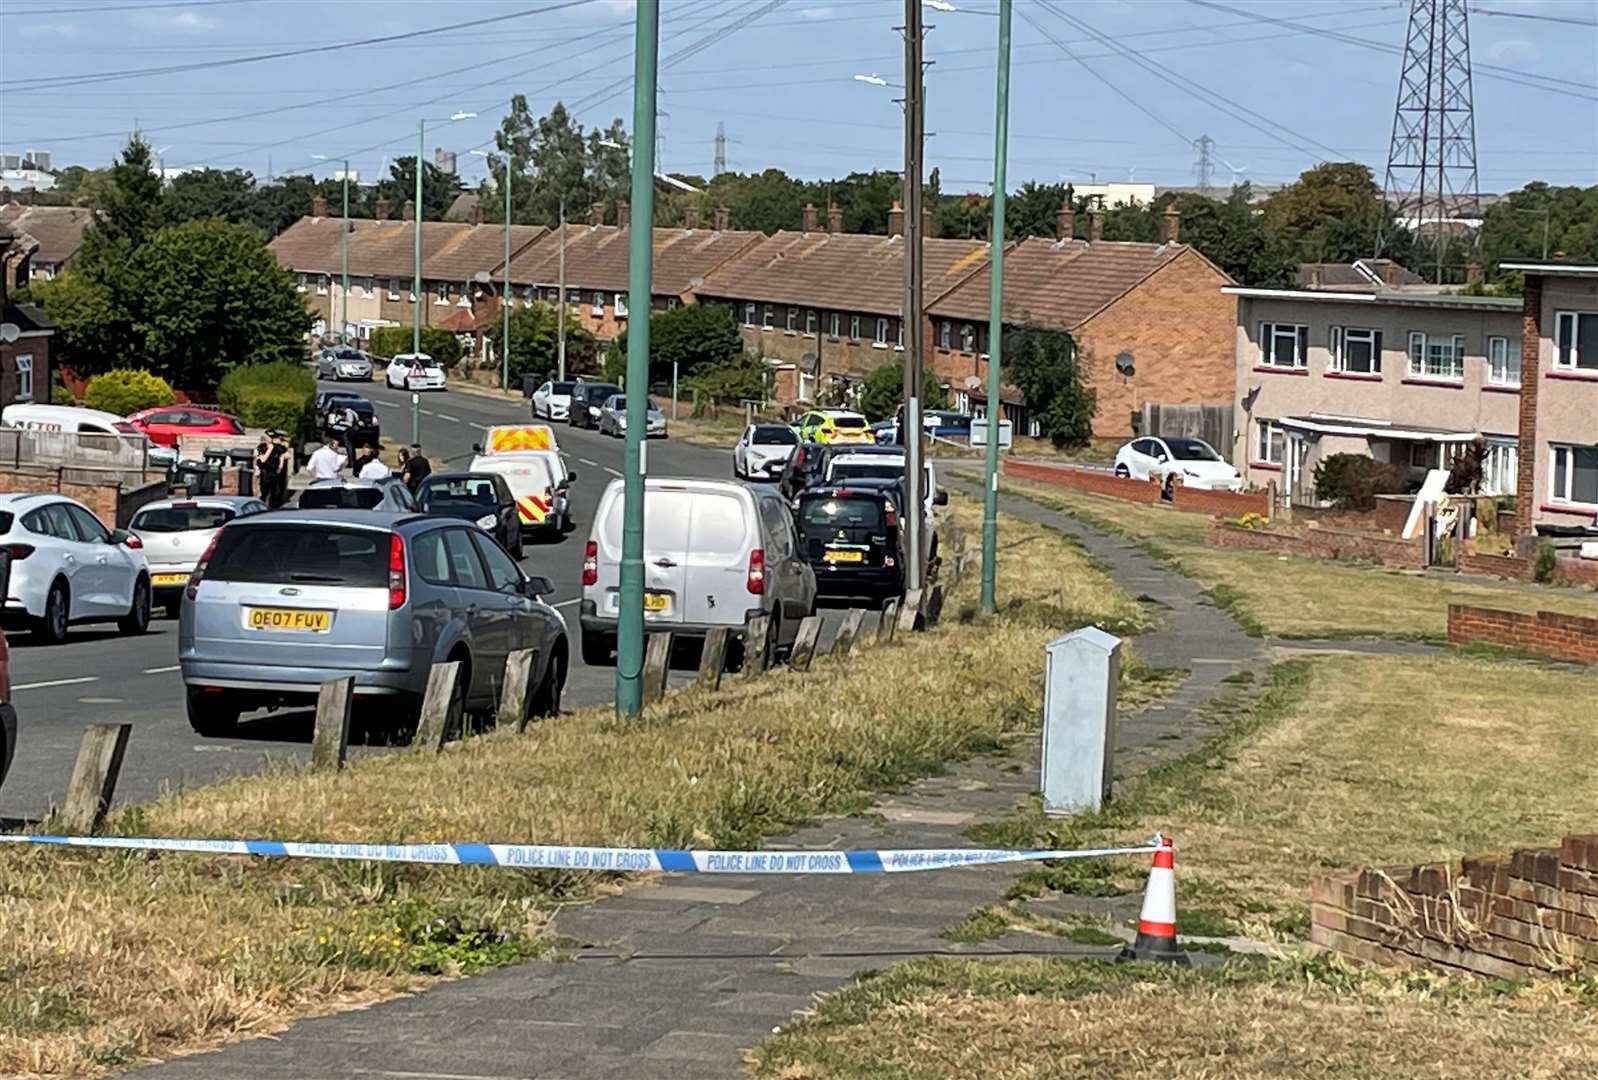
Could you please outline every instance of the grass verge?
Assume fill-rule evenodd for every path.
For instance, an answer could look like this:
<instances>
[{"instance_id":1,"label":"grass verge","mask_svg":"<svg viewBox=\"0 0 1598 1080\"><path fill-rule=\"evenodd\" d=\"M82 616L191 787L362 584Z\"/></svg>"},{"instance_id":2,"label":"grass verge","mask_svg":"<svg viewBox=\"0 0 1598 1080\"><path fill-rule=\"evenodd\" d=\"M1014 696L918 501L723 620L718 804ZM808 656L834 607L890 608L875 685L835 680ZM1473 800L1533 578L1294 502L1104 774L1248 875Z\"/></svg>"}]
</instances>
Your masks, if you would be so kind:
<instances>
[{"instance_id":1,"label":"grass verge","mask_svg":"<svg viewBox=\"0 0 1598 1080\"><path fill-rule=\"evenodd\" d=\"M1050 530L1013 521L1005 526L1029 539L1029 554L1001 578L1004 613L996 621L957 621L843 661L819 659L810 673L727 680L721 693L678 692L638 722L618 725L607 708L586 709L537 726L523 737L497 733L451 745L442 756L405 753L356 761L340 776L285 771L218 782L119 813L108 831L165 836L411 841L466 840L742 848L817 814L863 810L874 790L895 788L1035 725L1041 698L1042 641L1060 628L1091 620L1127 633L1147 625L1141 606ZM280 1028L295 1018L375 999L551 948L546 916L554 905L614 887L618 878L564 871L532 872L5 848L0 863L0 1074L80 1075ZM979 510L958 499L949 512L971 532ZM970 577L950 601L957 607L977 583Z\"/></svg>"}]
</instances>

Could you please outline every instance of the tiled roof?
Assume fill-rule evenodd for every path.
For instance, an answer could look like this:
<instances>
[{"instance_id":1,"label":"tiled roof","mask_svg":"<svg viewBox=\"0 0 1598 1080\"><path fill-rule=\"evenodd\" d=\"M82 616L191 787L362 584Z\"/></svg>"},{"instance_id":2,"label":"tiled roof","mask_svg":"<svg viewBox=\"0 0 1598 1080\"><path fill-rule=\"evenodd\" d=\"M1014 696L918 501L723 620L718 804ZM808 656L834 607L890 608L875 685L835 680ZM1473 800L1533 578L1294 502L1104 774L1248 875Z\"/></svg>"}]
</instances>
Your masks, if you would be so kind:
<instances>
[{"instance_id":1,"label":"tiled roof","mask_svg":"<svg viewBox=\"0 0 1598 1080\"><path fill-rule=\"evenodd\" d=\"M1343 289L1347 288L1367 290L1378 284L1397 285L1425 285L1425 279L1393 260L1373 258L1359 260L1353 263L1305 263L1298 266L1295 273L1295 284L1301 288Z\"/></svg>"},{"instance_id":2,"label":"tiled roof","mask_svg":"<svg viewBox=\"0 0 1598 1080\"><path fill-rule=\"evenodd\" d=\"M38 248L33 254L33 261L37 264L61 265L76 255L82 244L84 232L93 217L93 211L83 207L34 206L10 203L0 207L0 221L18 233L26 233L38 241Z\"/></svg>"},{"instance_id":3,"label":"tiled roof","mask_svg":"<svg viewBox=\"0 0 1598 1080\"><path fill-rule=\"evenodd\" d=\"M901 311L904 298L903 237L815 232L807 233L783 231L769 237L707 277L699 292L705 296L806 305L828 310L857 311L892 315ZM988 243L975 240L929 239L924 241L923 264L926 297L938 296L987 264Z\"/></svg>"},{"instance_id":4,"label":"tiled roof","mask_svg":"<svg viewBox=\"0 0 1598 1080\"><path fill-rule=\"evenodd\" d=\"M497 270L504 260L505 231L503 225L481 225L467 228L446 240L431 255L424 251L423 274L425 280L471 281L477 272ZM548 234L549 230L543 226L525 226L511 225L510 245L513 259L516 255Z\"/></svg>"},{"instance_id":5,"label":"tiled roof","mask_svg":"<svg viewBox=\"0 0 1598 1080\"><path fill-rule=\"evenodd\" d=\"M1148 243L1074 240L1058 241L1034 236L1006 249L1004 263L1003 321L1013 324L1030 322L1070 330L1189 248L1182 244L1160 245ZM990 278L986 261L980 269L953 290L929 303L928 316L979 321L988 319ZM934 296L929 280L928 296Z\"/></svg>"},{"instance_id":6,"label":"tiled roof","mask_svg":"<svg viewBox=\"0 0 1598 1080\"><path fill-rule=\"evenodd\" d=\"M688 292L719 265L760 241L762 235L755 232L654 228L652 290L655 295L678 295ZM622 291L628 287L630 230L604 225L569 224L565 226L565 277L568 288ZM554 230L542 241L511 259L510 277L513 284L550 286L558 283L561 239L560 230ZM497 278L501 270L496 259L493 272Z\"/></svg>"},{"instance_id":7,"label":"tiled roof","mask_svg":"<svg viewBox=\"0 0 1598 1080\"><path fill-rule=\"evenodd\" d=\"M457 195L443 216L444 221L470 223L477 214L480 207L480 198L476 192L464 191Z\"/></svg>"},{"instance_id":8,"label":"tiled roof","mask_svg":"<svg viewBox=\"0 0 1598 1080\"><path fill-rule=\"evenodd\" d=\"M423 280L470 281L479 270L490 270L503 261L503 226L430 221L422 223ZM414 271L414 222L352 219L349 243L349 272L357 276L410 278ZM333 274L341 271L339 217L304 217L279 234L270 245L282 266L294 271ZM512 226L512 253L532 244L547 232L542 226Z\"/></svg>"}]
</instances>

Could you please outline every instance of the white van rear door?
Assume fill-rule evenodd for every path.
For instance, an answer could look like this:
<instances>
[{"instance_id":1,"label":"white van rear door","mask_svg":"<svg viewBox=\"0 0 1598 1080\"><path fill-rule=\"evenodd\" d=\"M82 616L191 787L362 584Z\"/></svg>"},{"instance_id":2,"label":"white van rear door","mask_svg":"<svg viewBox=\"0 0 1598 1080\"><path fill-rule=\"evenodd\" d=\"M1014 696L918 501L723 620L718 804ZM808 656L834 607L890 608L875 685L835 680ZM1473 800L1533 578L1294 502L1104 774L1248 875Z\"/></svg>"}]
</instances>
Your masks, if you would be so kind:
<instances>
[{"instance_id":1,"label":"white van rear door","mask_svg":"<svg viewBox=\"0 0 1598 1080\"><path fill-rule=\"evenodd\" d=\"M644 534L645 617L647 624L679 624L685 621L685 577L688 561L690 507L694 497L684 489L650 484L645 493ZM607 507L598 534L599 584L604 592L598 602L599 612L603 617L616 618L619 611L618 593L623 523L623 493L617 488Z\"/></svg>"},{"instance_id":2,"label":"white van rear door","mask_svg":"<svg viewBox=\"0 0 1598 1080\"><path fill-rule=\"evenodd\" d=\"M746 611L760 600L747 590L749 551L759 546L753 511L744 498L730 491L701 491L693 494L686 553L685 620L690 623L718 625L741 625Z\"/></svg>"}]
</instances>

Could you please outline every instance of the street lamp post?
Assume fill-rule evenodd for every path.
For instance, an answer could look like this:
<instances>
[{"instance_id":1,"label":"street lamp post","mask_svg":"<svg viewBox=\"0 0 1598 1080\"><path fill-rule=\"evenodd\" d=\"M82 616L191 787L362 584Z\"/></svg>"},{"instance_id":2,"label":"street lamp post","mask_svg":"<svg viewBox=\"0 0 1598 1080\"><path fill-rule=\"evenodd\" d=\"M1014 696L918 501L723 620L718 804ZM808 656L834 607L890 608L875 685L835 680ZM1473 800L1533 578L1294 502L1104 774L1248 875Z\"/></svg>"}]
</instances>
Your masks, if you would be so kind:
<instances>
[{"instance_id":1,"label":"street lamp post","mask_svg":"<svg viewBox=\"0 0 1598 1080\"><path fill-rule=\"evenodd\" d=\"M1002 406L1000 401L1001 373L1003 265L1005 238L1006 180L1011 39L1012 0L999 0L999 26L996 85L994 183L992 198L991 266L987 390L987 411L980 603L983 614L994 614L996 609L997 497L999 441Z\"/></svg>"},{"instance_id":2,"label":"street lamp post","mask_svg":"<svg viewBox=\"0 0 1598 1080\"><path fill-rule=\"evenodd\" d=\"M413 330L412 355L421 354L420 339L422 321L422 311L425 300L422 285L422 247L423 187L426 118L417 118L417 152L414 164L415 184L413 232L414 236L413 252L414 260L413 293ZM411 392L411 441L413 445L420 442L419 423L419 394ZM446 119L451 122L476 117L476 112L456 112Z\"/></svg>"},{"instance_id":3,"label":"street lamp post","mask_svg":"<svg viewBox=\"0 0 1598 1080\"><path fill-rule=\"evenodd\" d=\"M339 323L339 337L341 342L345 342L348 323L349 268L348 263L348 240L350 228L349 207L349 161L346 157L342 162L342 214L341 237L341 293ZM327 155L315 154L312 158L325 161L331 160Z\"/></svg>"},{"instance_id":4,"label":"street lamp post","mask_svg":"<svg viewBox=\"0 0 1598 1080\"><path fill-rule=\"evenodd\" d=\"M566 240L565 225L565 201L563 193L559 201L559 223L558 278L559 298L557 308L558 319L557 334L557 342L558 380L564 382L566 378L566 317L567 313L566 298L565 257Z\"/></svg>"},{"instance_id":5,"label":"street lamp post","mask_svg":"<svg viewBox=\"0 0 1598 1080\"><path fill-rule=\"evenodd\" d=\"M512 207L511 188L512 156L508 154L504 172L504 259L502 269L501 305L502 311L502 336L500 349L502 364L502 390L509 390L508 366L510 351L510 285L511 221ZM471 153L484 158L491 168L492 158L486 151L472 149Z\"/></svg>"}]
</instances>

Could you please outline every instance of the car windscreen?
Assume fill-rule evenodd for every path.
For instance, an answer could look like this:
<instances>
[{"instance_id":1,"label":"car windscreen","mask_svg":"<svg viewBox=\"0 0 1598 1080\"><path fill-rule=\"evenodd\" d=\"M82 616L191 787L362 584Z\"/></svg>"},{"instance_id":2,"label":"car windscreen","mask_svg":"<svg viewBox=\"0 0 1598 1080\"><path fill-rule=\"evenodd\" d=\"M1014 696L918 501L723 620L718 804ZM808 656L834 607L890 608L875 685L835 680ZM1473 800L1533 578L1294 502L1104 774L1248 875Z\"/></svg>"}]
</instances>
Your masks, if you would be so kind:
<instances>
[{"instance_id":1,"label":"car windscreen","mask_svg":"<svg viewBox=\"0 0 1598 1080\"><path fill-rule=\"evenodd\" d=\"M555 382L551 384L550 394L560 396L569 396L577 384L573 382Z\"/></svg>"},{"instance_id":2,"label":"car windscreen","mask_svg":"<svg viewBox=\"0 0 1598 1080\"><path fill-rule=\"evenodd\" d=\"M14 515L9 512L0 512L0 536L9 533L14 522Z\"/></svg>"},{"instance_id":3,"label":"car windscreen","mask_svg":"<svg viewBox=\"0 0 1598 1080\"><path fill-rule=\"evenodd\" d=\"M428 480L418 493L418 501L424 511L435 513L450 513L464 509L480 509L493 510L498 502L494 484L485 478L462 479Z\"/></svg>"},{"instance_id":4,"label":"car windscreen","mask_svg":"<svg viewBox=\"0 0 1598 1080\"><path fill-rule=\"evenodd\" d=\"M130 526L133 531L143 533L174 533L190 531L217 529L237 516L234 508L222 506L192 505L141 509L133 518Z\"/></svg>"},{"instance_id":5,"label":"car windscreen","mask_svg":"<svg viewBox=\"0 0 1598 1080\"><path fill-rule=\"evenodd\" d=\"M308 583L368 588L387 587L390 533L301 523L286 523L251 527L236 526L222 531L204 576L207 581L271 584Z\"/></svg>"},{"instance_id":6,"label":"car windscreen","mask_svg":"<svg viewBox=\"0 0 1598 1080\"><path fill-rule=\"evenodd\" d=\"M755 428L752 441L754 445L795 445L799 442L797 434L790 428L783 426L763 426Z\"/></svg>"},{"instance_id":7,"label":"car windscreen","mask_svg":"<svg viewBox=\"0 0 1598 1080\"><path fill-rule=\"evenodd\" d=\"M354 349L341 349L334 352L335 357L341 360L355 361L364 360L365 358L364 354Z\"/></svg>"},{"instance_id":8,"label":"car windscreen","mask_svg":"<svg viewBox=\"0 0 1598 1080\"><path fill-rule=\"evenodd\" d=\"M902 460L890 460L879 462L840 462L833 465L829 475L832 480L839 481L858 479L894 479L903 475L906 470Z\"/></svg>"},{"instance_id":9,"label":"car windscreen","mask_svg":"<svg viewBox=\"0 0 1598 1080\"><path fill-rule=\"evenodd\" d=\"M298 507L302 509L374 509L383 501L383 491L375 487L341 487L309 487L299 496Z\"/></svg>"},{"instance_id":10,"label":"car windscreen","mask_svg":"<svg viewBox=\"0 0 1598 1080\"><path fill-rule=\"evenodd\" d=\"M1166 444L1177 460L1192 461L1216 461L1221 460L1219 454L1206 443L1201 440L1191 439L1167 439Z\"/></svg>"},{"instance_id":11,"label":"car windscreen","mask_svg":"<svg viewBox=\"0 0 1598 1080\"><path fill-rule=\"evenodd\" d=\"M851 527L880 528L883 524L883 499L864 496L828 496L808 496L801 501L800 516L800 528L822 530L830 528Z\"/></svg>"},{"instance_id":12,"label":"car windscreen","mask_svg":"<svg viewBox=\"0 0 1598 1080\"><path fill-rule=\"evenodd\" d=\"M869 425L865 418L856 416L847 416L843 417L835 417L833 421L835 427L842 430L862 430L867 429Z\"/></svg>"},{"instance_id":13,"label":"car windscreen","mask_svg":"<svg viewBox=\"0 0 1598 1080\"><path fill-rule=\"evenodd\" d=\"M584 384L577 387L573 392L582 394L583 399L593 404L602 404L605 399L620 392L620 388L612 384Z\"/></svg>"}]
</instances>

